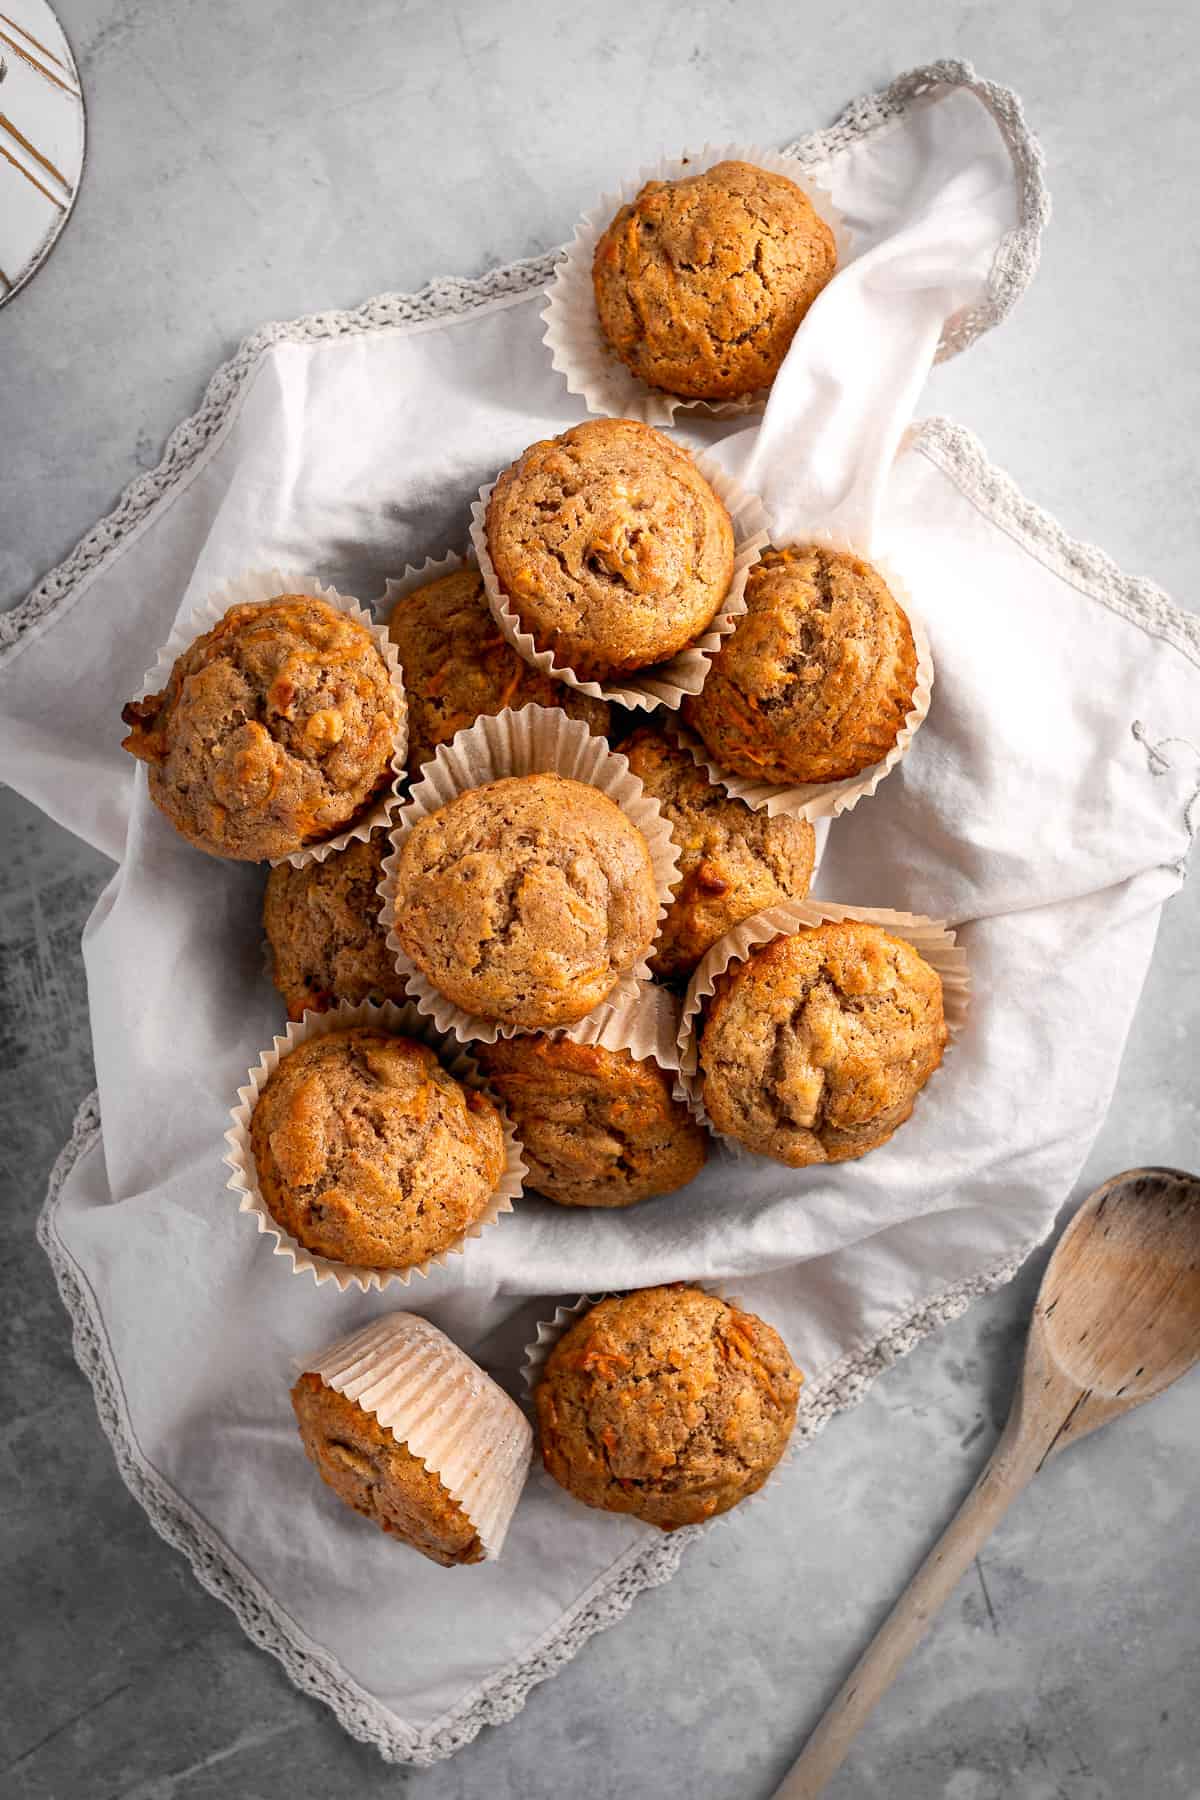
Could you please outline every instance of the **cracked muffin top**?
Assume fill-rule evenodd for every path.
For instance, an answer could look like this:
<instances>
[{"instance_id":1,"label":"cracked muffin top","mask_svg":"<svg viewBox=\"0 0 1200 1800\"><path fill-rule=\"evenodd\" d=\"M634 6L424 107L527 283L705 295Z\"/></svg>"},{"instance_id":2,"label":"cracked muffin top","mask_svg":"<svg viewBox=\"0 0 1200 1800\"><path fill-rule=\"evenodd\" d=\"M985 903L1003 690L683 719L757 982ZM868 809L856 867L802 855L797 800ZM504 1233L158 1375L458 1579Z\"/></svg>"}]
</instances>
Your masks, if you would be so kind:
<instances>
[{"instance_id":1,"label":"cracked muffin top","mask_svg":"<svg viewBox=\"0 0 1200 1800\"><path fill-rule=\"evenodd\" d=\"M811 879L815 845L813 829L809 822L783 815L773 817L726 793L673 737L648 726L635 732L622 746L622 752L668 820L679 857L680 878L673 890L674 899L660 929L649 967L664 981L686 978L719 937L754 912L789 899L804 899Z\"/></svg>"},{"instance_id":2,"label":"cracked muffin top","mask_svg":"<svg viewBox=\"0 0 1200 1800\"><path fill-rule=\"evenodd\" d=\"M537 646L583 679L600 680L665 661L706 630L726 597L734 570L734 530L727 510L686 451L659 432L635 421L605 418L586 422L556 438L535 443L497 481L487 507L487 543L499 584Z\"/></svg>"},{"instance_id":3,"label":"cracked muffin top","mask_svg":"<svg viewBox=\"0 0 1200 1800\"><path fill-rule=\"evenodd\" d=\"M476 1047L478 1060L514 1122L529 1168L528 1185L560 1205L622 1207L678 1189L699 1174L707 1155L707 1134L673 1096L673 1078L652 1059L637 1059L629 1052L535 1033Z\"/></svg>"},{"instance_id":4,"label":"cracked muffin top","mask_svg":"<svg viewBox=\"0 0 1200 1800\"><path fill-rule=\"evenodd\" d=\"M506 1158L501 1119L491 1099L455 1080L427 1045L368 1026L312 1037L282 1059L263 1087L251 1118L250 1139L260 1192L275 1221L314 1254L336 1261L383 1269L410 1268L454 1246L484 1213L503 1172Z\"/></svg>"},{"instance_id":5,"label":"cracked muffin top","mask_svg":"<svg viewBox=\"0 0 1200 1800\"><path fill-rule=\"evenodd\" d=\"M328 1486L348 1505L444 1568L484 1561L484 1548L470 1519L439 1478L369 1411L325 1383L317 1373L304 1372L290 1392L305 1451Z\"/></svg>"},{"instance_id":6,"label":"cracked muffin top","mask_svg":"<svg viewBox=\"0 0 1200 1800\"><path fill-rule=\"evenodd\" d=\"M379 915L381 902L377 892L383 859L391 845L388 833L378 830L365 842L356 840L321 861L312 861L298 869L285 862L272 869L264 893L263 924L271 948L273 980L286 1002L289 1019L301 1019L306 1010L326 1011L339 1002L357 1003L367 999L403 1001L406 985L395 965Z\"/></svg>"},{"instance_id":7,"label":"cracked muffin top","mask_svg":"<svg viewBox=\"0 0 1200 1800\"><path fill-rule=\"evenodd\" d=\"M698 1047L704 1107L714 1125L752 1150L794 1167L854 1159L885 1143L912 1112L917 1094L941 1061L947 1038L940 978L911 945L872 924L850 920L823 924L774 939L727 969L710 1002Z\"/></svg>"},{"instance_id":8,"label":"cracked muffin top","mask_svg":"<svg viewBox=\"0 0 1200 1800\"><path fill-rule=\"evenodd\" d=\"M748 779L789 785L847 779L877 764L894 745L912 704L917 672L916 650L907 617L876 570L857 556L820 547L769 549L751 569L745 592L747 611L713 657L702 692L684 701L683 715L721 767Z\"/></svg>"},{"instance_id":9,"label":"cracked muffin top","mask_svg":"<svg viewBox=\"0 0 1200 1800\"><path fill-rule=\"evenodd\" d=\"M267 602L237 604L177 658L165 689L124 706L122 718L131 729L122 746L149 766L150 796L181 834L208 854L246 860L277 858L335 835L361 817L388 787L402 708L379 646L367 628L317 597L284 595Z\"/></svg>"},{"instance_id":10,"label":"cracked muffin top","mask_svg":"<svg viewBox=\"0 0 1200 1800\"><path fill-rule=\"evenodd\" d=\"M505 778L465 792L416 823L401 843L397 867L395 929L404 951L437 990L468 1013L523 1029L573 1023L597 1006L650 949L657 921L657 894L647 840L615 803L595 787L552 773Z\"/></svg>"},{"instance_id":11,"label":"cracked muffin top","mask_svg":"<svg viewBox=\"0 0 1200 1800\"><path fill-rule=\"evenodd\" d=\"M534 1396L543 1458L548 1473L586 1505L636 1516L667 1531L725 1512L760 1488L783 1455L794 1424L802 1377L777 1332L762 1320L694 1287L683 1284L645 1289L599 1302L567 1331L551 1353Z\"/></svg>"},{"instance_id":12,"label":"cracked muffin top","mask_svg":"<svg viewBox=\"0 0 1200 1800\"><path fill-rule=\"evenodd\" d=\"M700 174L669 182L651 181L616 214L595 248L592 284L601 331L619 358L645 382L687 399L724 400L760 391L771 383L805 314L836 270L834 235L799 187L787 178L740 161L726 161Z\"/></svg>"},{"instance_id":13,"label":"cracked muffin top","mask_svg":"<svg viewBox=\"0 0 1200 1800\"><path fill-rule=\"evenodd\" d=\"M595 734L604 735L610 722L608 704L582 693L527 664L508 644L488 609L481 574L469 565L418 588L397 602L388 625L389 637L399 650L409 711L408 770L415 773L439 747L479 717L530 704L561 707L570 717L582 719Z\"/></svg>"}]
</instances>

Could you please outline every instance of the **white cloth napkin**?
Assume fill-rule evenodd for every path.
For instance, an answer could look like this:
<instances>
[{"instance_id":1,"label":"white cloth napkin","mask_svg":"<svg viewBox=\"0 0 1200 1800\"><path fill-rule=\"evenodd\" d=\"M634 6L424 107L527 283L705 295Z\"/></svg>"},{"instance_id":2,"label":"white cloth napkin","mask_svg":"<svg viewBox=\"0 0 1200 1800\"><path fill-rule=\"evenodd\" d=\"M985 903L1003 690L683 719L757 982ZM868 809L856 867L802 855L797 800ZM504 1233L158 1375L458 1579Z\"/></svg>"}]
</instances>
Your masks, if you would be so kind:
<instances>
[{"instance_id":1,"label":"white cloth napkin","mask_svg":"<svg viewBox=\"0 0 1200 1800\"><path fill-rule=\"evenodd\" d=\"M535 1473L498 1566L447 1574L367 1529L324 1490L302 1457L286 1394L299 1358L395 1304L421 1309L514 1386L521 1343L558 1296L694 1276L732 1289L781 1328L808 1377L804 1429L813 1427L918 1335L1006 1274L1047 1230L1103 1118L1164 900L1181 882L1195 769L1165 741L1188 733L1200 705L1200 632L1145 583L1132 582L1025 504L956 427L927 423L891 458L939 336L953 344L999 316L1031 271L1044 196L1012 100L943 65L939 86L911 79L807 148L856 232L859 259L837 278L801 330L759 432L737 432L725 452L758 477L787 534L830 521L874 535L903 570L929 629L938 671L932 711L902 769L831 831L819 885L830 898L936 914L961 927L975 983L969 1028L895 1140L859 1163L800 1172L720 1154L686 1191L626 1212L567 1212L532 1197L428 1281L368 1299L296 1279L223 1189L222 1136L235 1088L282 1020L259 959L262 873L192 851L149 804L144 777L121 751L119 712L175 620L220 580L250 565L312 571L369 601L407 564L464 545L470 495L527 443L579 417L541 342L539 269L513 269L348 315L269 329L225 372L163 466L27 605L0 671L0 768L7 780L120 863L84 934L104 1138L82 1122L42 1226L123 1473L153 1519L288 1671L391 1757L428 1762L516 1708L529 1688L673 1565L683 1542L579 1507ZM726 428L689 424L684 435L714 443Z\"/></svg>"}]
</instances>

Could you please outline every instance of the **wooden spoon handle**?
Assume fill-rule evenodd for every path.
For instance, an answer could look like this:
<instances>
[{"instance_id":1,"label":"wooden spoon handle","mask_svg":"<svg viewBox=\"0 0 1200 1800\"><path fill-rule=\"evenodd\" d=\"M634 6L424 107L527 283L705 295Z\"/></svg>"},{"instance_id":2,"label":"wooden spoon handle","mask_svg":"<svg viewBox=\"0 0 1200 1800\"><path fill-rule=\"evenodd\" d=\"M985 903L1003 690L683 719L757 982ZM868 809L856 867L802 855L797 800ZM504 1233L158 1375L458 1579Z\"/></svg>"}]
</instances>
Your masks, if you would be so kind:
<instances>
[{"instance_id":1,"label":"wooden spoon handle","mask_svg":"<svg viewBox=\"0 0 1200 1800\"><path fill-rule=\"evenodd\" d=\"M893 1609L818 1724L803 1751L774 1795L774 1800L815 1800L841 1765L855 1737L1010 1504L1030 1479L1035 1465L1023 1456L1013 1457L1011 1437L1006 1433L970 1494Z\"/></svg>"}]
</instances>

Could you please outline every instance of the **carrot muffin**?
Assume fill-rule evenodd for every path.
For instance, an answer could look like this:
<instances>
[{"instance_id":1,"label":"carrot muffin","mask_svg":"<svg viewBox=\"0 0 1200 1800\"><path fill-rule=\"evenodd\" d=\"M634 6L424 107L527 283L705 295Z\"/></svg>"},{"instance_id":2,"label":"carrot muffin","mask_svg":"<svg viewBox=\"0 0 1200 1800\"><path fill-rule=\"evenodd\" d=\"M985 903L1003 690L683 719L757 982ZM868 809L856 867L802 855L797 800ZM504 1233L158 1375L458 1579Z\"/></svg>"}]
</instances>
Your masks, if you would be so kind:
<instances>
[{"instance_id":1,"label":"carrot muffin","mask_svg":"<svg viewBox=\"0 0 1200 1800\"><path fill-rule=\"evenodd\" d=\"M546 1470L575 1497L596 1508L634 1515L667 1531L724 1513L760 1488L783 1455L794 1424L801 1377L779 1335L760 1319L694 1287L680 1284L646 1289L598 1303L566 1332L549 1356L534 1397Z\"/></svg>"},{"instance_id":2,"label":"carrot muffin","mask_svg":"<svg viewBox=\"0 0 1200 1800\"><path fill-rule=\"evenodd\" d=\"M287 1005L289 1019L299 1020L306 1010L324 1011L341 1001L356 1003L369 999L403 1001L405 980L398 972L379 919L381 864L391 844L387 832L377 831L365 842L356 840L322 860L310 862L299 868L283 862L271 870L264 894L263 925L272 950L273 978Z\"/></svg>"},{"instance_id":3,"label":"carrot muffin","mask_svg":"<svg viewBox=\"0 0 1200 1800\"><path fill-rule=\"evenodd\" d=\"M311 1037L279 1062L258 1097L250 1123L251 1148L262 1198L275 1221L310 1251L330 1260L381 1269L403 1269L422 1263L457 1244L486 1210L506 1165L503 1129L498 1111L485 1094L466 1088L443 1068L432 1050L418 1042L368 1026Z\"/></svg>"},{"instance_id":4,"label":"carrot muffin","mask_svg":"<svg viewBox=\"0 0 1200 1800\"><path fill-rule=\"evenodd\" d=\"M469 1014L523 1028L569 1024L589 1013L648 952L656 928L658 903L652 861L646 839L610 798L592 786L549 773L505 778L465 792L417 822L400 844L396 886L395 931L406 954L438 991Z\"/></svg>"},{"instance_id":5,"label":"carrot muffin","mask_svg":"<svg viewBox=\"0 0 1200 1800\"><path fill-rule=\"evenodd\" d=\"M477 1047L477 1058L514 1122L529 1169L528 1185L562 1206L622 1207L681 1188L700 1172L707 1155L707 1135L673 1094L672 1077L651 1058L638 1060L629 1052L533 1033Z\"/></svg>"},{"instance_id":6,"label":"carrot muffin","mask_svg":"<svg viewBox=\"0 0 1200 1800\"><path fill-rule=\"evenodd\" d=\"M600 327L610 346L635 375L654 386L690 399L725 400L761 390L772 382L808 309L835 272L834 236L799 187L787 178L740 161L726 161L700 174L673 181L646 183L634 201L620 209L597 244L593 265L593 283Z\"/></svg>"},{"instance_id":7,"label":"carrot muffin","mask_svg":"<svg viewBox=\"0 0 1200 1800\"><path fill-rule=\"evenodd\" d=\"M683 714L721 767L749 779L788 785L842 780L877 764L893 746L912 705L918 662L908 619L877 571L859 557L819 547L768 550L751 570L745 592L747 611L713 658L702 693L685 699Z\"/></svg>"},{"instance_id":8,"label":"carrot muffin","mask_svg":"<svg viewBox=\"0 0 1200 1800\"><path fill-rule=\"evenodd\" d=\"M649 967L664 981L686 978L718 937L758 910L808 894L815 849L813 828L805 821L782 815L773 817L726 793L673 737L648 726L639 730L622 746L631 768L668 818L679 857L680 879L673 890L674 899L659 933Z\"/></svg>"},{"instance_id":9,"label":"carrot muffin","mask_svg":"<svg viewBox=\"0 0 1200 1800\"><path fill-rule=\"evenodd\" d=\"M369 630L319 598L285 594L265 603L237 604L177 658L165 690L126 705L121 716L131 729L122 746L149 766L150 796L185 838L209 854L252 861L280 857L337 834L363 816L391 784L391 760L403 718L386 662Z\"/></svg>"},{"instance_id":10,"label":"carrot muffin","mask_svg":"<svg viewBox=\"0 0 1200 1800\"><path fill-rule=\"evenodd\" d=\"M580 692L527 664L506 642L488 608L481 575L474 566L465 566L420 587L398 600L388 625L389 638L398 646L409 709L408 771L415 773L434 753L437 747L480 717L533 703L561 707L570 717L583 719L594 733L603 735L609 726L609 705Z\"/></svg>"},{"instance_id":11,"label":"carrot muffin","mask_svg":"<svg viewBox=\"0 0 1200 1800\"><path fill-rule=\"evenodd\" d=\"M483 1561L485 1553L473 1523L439 1478L372 1414L310 1372L303 1373L290 1392L305 1450L325 1482L342 1501L444 1568Z\"/></svg>"},{"instance_id":12,"label":"carrot muffin","mask_svg":"<svg viewBox=\"0 0 1200 1800\"><path fill-rule=\"evenodd\" d=\"M730 964L710 1001L698 1048L704 1105L713 1125L753 1150L794 1167L854 1159L885 1143L912 1112L916 1096L941 1061L947 1038L940 978L911 945L871 924L849 920L819 924L754 949L746 960Z\"/></svg>"},{"instance_id":13,"label":"carrot muffin","mask_svg":"<svg viewBox=\"0 0 1200 1800\"><path fill-rule=\"evenodd\" d=\"M725 598L734 572L734 533L728 512L686 451L655 429L629 420L604 418L578 425L559 437L533 444L497 481L487 508L487 543L500 587L540 651L549 651L580 678L599 680L665 661L706 630Z\"/></svg>"}]
</instances>

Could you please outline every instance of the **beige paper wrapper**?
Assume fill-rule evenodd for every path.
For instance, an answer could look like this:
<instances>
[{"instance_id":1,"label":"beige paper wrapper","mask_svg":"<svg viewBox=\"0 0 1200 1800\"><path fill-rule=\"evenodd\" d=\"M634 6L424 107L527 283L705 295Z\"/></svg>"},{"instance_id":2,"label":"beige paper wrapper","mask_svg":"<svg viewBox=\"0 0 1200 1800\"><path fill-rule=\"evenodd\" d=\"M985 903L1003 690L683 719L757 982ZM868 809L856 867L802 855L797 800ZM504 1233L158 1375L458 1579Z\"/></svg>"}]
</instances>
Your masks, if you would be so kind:
<instances>
[{"instance_id":1,"label":"beige paper wrapper","mask_svg":"<svg viewBox=\"0 0 1200 1800\"><path fill-rule=\"evenodd\" d=\"M706 144L700 152L659 160L605 195L584 215L555 270L542 316L546 328L542 338L551 352L553 367L565 376L569 392L582 396L590 412L632 418L657 426L670 426L680 409L725 417L760 411L769 389L728 401L691 401L647 384L623 364L604 338L597 315L591 271L597 243L618 210L633 200L648 180L669 181L700 173L727 159L743 161L786 177L805 192L815 210L834 232L838 269L847 259L851 237L827 190L812 181L796 159L757 147Z\"/></svg>"},{"instance_id":2,"label":"beige paper wrapper","mask_svg":"<svg viewBox=\"0 0 1200 1800\"><path fill-rule=\"evenodd\" d=\"M485 1212L456 1243L424 1262L402 1270L382 1269L333 1261L309 1251L274 1219L261 1195L250 1139L250 1122L259 1094L282 1059L310 1038L367 1024L418 1040L434 1049L446 1070L466 1087L488 1091L474 1059L446 1039L410 1004L366 1001L353 1005L343 1003L325 1013L306 1012L301 1022L292 1021L248 1073L246 1084L240 1088L225 1139L228 1149L222 1161L233 1171L226 1186L241 1196L239 1210L254 1215L258 1231L274 1239L274 1254L290 1258L294 1274L310 1273L318 1285L332 1281L342 1293L352 1285L365 1292L394 1284L407 1285L415 1275L425 1277L451 1255L463 1253L467 1242L512 1209L523 1188L526 1167L518 1140L504 1108L496 1102L504 1129L505 1167Z\"/></svg>"},{"instance_id":3,"label":"beige paper wrapper","mask_svg":"<svg viewBox=\"0 0 1200 1800\"><path fill-rule=\"evenodd\" d=\"M570 1327L599 1301L612 1296L606 1292L582 1295L571 1305L559 1304L551 1318L537 1322L535 1339L525 1346L522 1368L522 1378L530 1404L551 1352ZM763 1497L782 1471L791 1461L800 1442L794 1426L783 1453L762 1487L740 1501L734 1507L706 1522L710 1527L725 1524ZM686 1283L743 1311L751 1310L741 1300L721 1286L708 1281L697 1281ZM564 1489L560 1489L569 1499L574 1498Z\"/></svg>"},{"instance_id":4,"label":"beige paper wrapper","mask_svg":"<svg viewBox=\"0 0 1200 1800\"><path fill-rule=\"evenodd\" d=\"M398 815L392 834L393 850L384 860L380 893L390 947L417 1007L462 1042L489 1042L539 1028L498 1024L463 1011L439 992L405 955L394 929L399 846L415 824L465 791L508 776L554 772L597 788L617 804L647 840L654 872L661 922L670 903L672 886L678 879L677 855L668 823L623 756L591 733L586 724L552 708L533 705L481 717L437 749ZM647 980L649 951L593 1012L605 1019Z\"/></svg>"},{"instance_id":5,"label":"beige paper wrapper","mask_svg":"<svg viewBox=\"0 0 1200 1800\"><path fill-rule=\"evenodd\" d=\"M394 777L391 789L352 827L327 840L307 846L284 857L269 859L272 867L285 861L298 868L324 858L355 840L365 841L375 829L388 825L399 801L407 754L407 704L398 652L366 607L309 576L288 575L276 570L248 571L220 586L195 608L185 623L176 625L144 677L138 698L164 688L177 659L197 638L213 628L234 604L261 604L285 594L301 594L322 600L369 630L383 655L399 705L399 725L391 765Z\"/></svg>"},{"instance_id":6,"label":"beige paper wrapper","mask_svg":"<svg viewBox=\"0 0 1200 1800\"><path fill-rule=\"evenodd\" d=\"M715 781L756 810L766 810L770 817L783 813L813 822L838 816L853 809L861 799L872 796L886 776L902 761L930 709L934 679L932 654L926 628L913 608L907 584L891 562L876 554L869 555L831 534L815 533L809 541L860 556L877 570L909 620L917 658L917 671L911 706L896 740L884 759L855 776L834 782L787 785L752 780L727 771L710 758L706 745L689 733L686 744L696 763L706 768Z\"/></svg>"},{"instance_id":7,"label":"beige paper wrapper","mask_svg":"<svg viewBox=\"0 0 1200 1800\"><path fill-rule=\"evenodd\" d=\"M306 1361L302 1367L373 1415L437 1477L470 1519L489 1562L498 1558L529 1471L533 1437L531 1426L518 1405L475 1363L437 1328L420 1316L400 1312L379 1319Z\"/></svg>"},{"instance_id":8,"label":"beige paper wrapper","mask_svg":"<svg viewBox=\"0 0 1200 1800\"><path fill-rule=\"evenodd\" d=\"M805 900L785 903L754 914L717 941L698 965L685 994L680 1027L681 1065L708 1128L739 1157L753 1154L731 1137L719 1131L703 1110L703 1083L698 1068L698 1040L705 1002L712 996L718 979L732 961L745 959L754 947L825 921L851 919L874 924L911 944L941 978L944 1014L949 1034L948 1055L965 1023L970 999L970 980L965 952L957 945L956 934L943 923L927 917L882 909L860 908L835 902Z\"/></svg>"},{"instance_id":9,"label":"beige paper wrapper","mask_svg":"<svg viewBox=\"0 0 1200 1800\"><path fill-rule=\"evenodd\" d=\"M408 564L400 578L387 578L385 593L385 626L389 622L396 603L413 592L463 567L474 558L455 552L449 552L440 558L428 558L418 567Z\"/></svg>"},{"instance_id":10,"label":"beige paper wrapper","mask_svg":"<svg viewBox=\"0 0 1200 1800\"><path fill-rule=\"evenodd\" d=\"M746 610L744 595L748 574L769 538L769 520L760 499L727 474L715 457L707 453L692 451L693 461L731 516L735 540L733 577L724 602L705 632L668 661L603 682L580 680L569 667L556 663L553 651L539 651L532 635L524 629L500 585L487 545L486 510L495 482L486 484L472 504L470 534L491 610L507 641L527 663L593 697L621 704L630 709L648 711L660 705L677 710L686 694L697 694L703 685L712 656Z\"/></svg>"}]
</instances>

